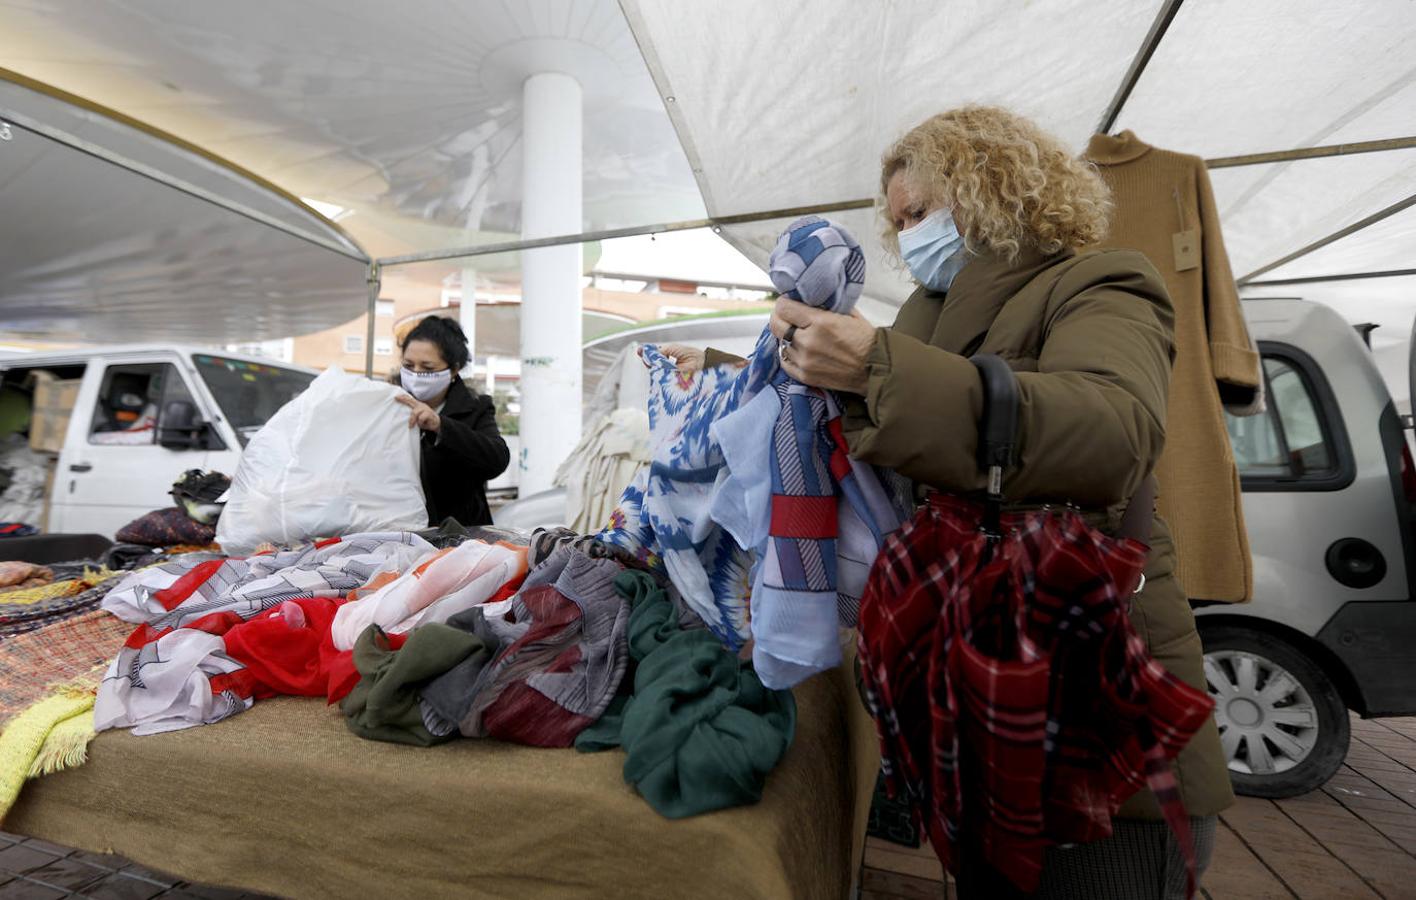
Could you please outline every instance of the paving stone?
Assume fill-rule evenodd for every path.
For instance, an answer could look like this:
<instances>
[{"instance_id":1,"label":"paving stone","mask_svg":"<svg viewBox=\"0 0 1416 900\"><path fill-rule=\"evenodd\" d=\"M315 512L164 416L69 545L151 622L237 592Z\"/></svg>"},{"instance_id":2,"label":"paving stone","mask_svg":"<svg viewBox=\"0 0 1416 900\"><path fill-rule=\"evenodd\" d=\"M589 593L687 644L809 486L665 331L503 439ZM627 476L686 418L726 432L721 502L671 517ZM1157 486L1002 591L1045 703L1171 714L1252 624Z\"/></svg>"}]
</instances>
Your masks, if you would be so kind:
<instances>
[{"instance_id":1,"label":"paving stone","mask_svg":"<svg viewBox=\"0 0 1416 900\"><path fill-rule=\"evenodd\" d=\"M1360 818L1373 826L1386 825L1401 827L1407 827L1416 826L1416 810L1407 809L1394 806L1385 806L1381 807L1354 807L1351 811Z\"/></svg>"},{"instance_id":2,"label":"paving stone","mask_svg":"<svg viewBox=\"0 0 1416 900\"><path fill-rule=\"evenodd\" d=\"M27 878L68 891L77 891L111 874L109 871L97 868L69 858L56 858L49 864L33 869L26 873Z\"/></svg>"},{"instance_id":3,"label":"paving stone","mask_svg":"<svg viewBox=\"0 0 1416 900\"><path fill-rule=\"evenodd\" d=\"M22 843L26 846L61 857L67 856L73 853L73 849L41 840L32 838L27 838Z\"/></svg>"},{"instance_id":4,"label":"paving stone","mask_svg":"<svg viewBox=\"0 0 1416 900\"><path fill-rule=\"evenodd\" d=\"M88 851L78 850L71 854L69 858L81 861L94 866L112 871L116 871L130 864L129 861L118 855L93 853Z\"/></svg>"},{"instance_id":5,"label":"paving stone","mask_svg":"<svg viewBox=\"0 0 1416 900\"><path fill-rule=\"evenodd\" d=\"M134 863L127 863L121 870L124 875L150 882L164 888L171 888L179 883L180 879Z\"/></svg>"},{"instance_id":6,"label":"paving stone","mask_svg":"<svg viewBox=\"0 0 1416 900\"><path fill-rule=\"evenodd\" d=\"M1201 884L1213 900L1289 900L1294 896L1240 840L1230 828L1222 824L1216 830L1216 844L1210 866Z\"/></svg>"},{"instance_id":7,"label":"paving stone","mask_svg":"<svg viewBox=\"0 0 1416 900\"><path fill-rule=\"evenodd\" d=\"M871 868L939 881L943 880L943 868L938 859L871 847L867 847L864 856L864 865Z\"/></svg>"},{"instance_id":8,"label":"paving stone","mask_svg":"<svg viewBox=\"0 0 1416 900\"><path fill-rule=\"evenodd\" d=\"M917 878L892 872L884 872L872 869L866 869L862 871L861 885L862 891L871 891L891 897L906 900L938 900L943 893L940 881Z\"/></svg>"},{"instance_id":9,"label":"paving stone","mask_svg":"<svg viewBox=\"0 0 1416 900\"><path fill-rule=\"evenodd\" d=\"M1279 848L1255 848L1264 863L1298 896L1304 900L1329 900L1336 897L1345 900L1372 900L1379 897L1345 862L1326 850L1311 852ZM1341 852L1345 853L1350 848L1344 847Z\"/></svg>"},{"instance_id":10,"label":"paving stone","mask_svg":"<svg viewBox=\"0 0 1416 900\"><path fill-rule=\"evenodd\" d=\"M190 884L184 884L183 889L198 896L204 900L241 900L245 893L241 890L222 887Z\"/></svg>"},{"instance_id":11,"label":"paving stone","mask_svg":"<svg viewBox=\"0 0 1416 900\"><path fill-rule=\"evenodd\" d=\"M99 882L84 890L83 895L91 900L152 900L164 892L166 888L148 881L131 877L122 872L109 875Z\"/></svg>"},{"instance_id":12,"label":"paving stone","mask_svg":"<svg viewBox=\"0 0 1416 900\"><path fill-rule=\"evenodd\" d=\"M31 882L21 878L17 878L0 887L0 900L60 900L70 895L65 891Z\"/></svg>"},{"instance_id":13,"label":"paving stone","mask_svg":"<svg viewBox=\"0 0 1416 900\"><path fill-rule=\"evenodd\" d=\"M1221 814L1222 821L1239 834L1254 848L1271 847L1314 852L1322 851L1322 847L1282 810L1270 801L1244 797L1239 799L1235 805Z\"/></svg>"},{"instance_id":14,"label":"paving stone","mask_svg":"<svg viewBox=\"0 0 1416 900\"><path fill-rule=\"evenodd\" d=\"M0 870L14 874L22 874L34 869L48 864L56 859L56 855L22 844L14 844L0 851Z\"/></svg>"},{"instance_id":15,"label":"paving stone","mask_svg":"<svg viewBox=\"0 0 1416 900\"><path fill-rule=\"evenodd\" d=\"M1373 823L1373 827L1386 837L1396 848L1401 849L1410 854L1416 855L1416 825L1410 826L1391 825L1380 823Z\"/></svg>"},{"instance_id":16,"label":"paving stone","mask_svg":"<svg viewBox=\"0 0 1416 900\"><path fill-rule=\"evenodd\" d=\"M1354 846L1342 848L1343 861L1378 891L1390 898L1404 898L1416 896L1416 858L1404 851L1382 847L1363 847Z\"/></svg>"},{"instance_id":17,"label":"paving stone","mask_svg":"<svg viewBox=\"0 0 1416 900\"><path fill-rule=\"evenodd\" d=\"M1381 831L1346 809L1340 809L1335 812L1322 807L1288 807L1283 810L1316 840L1335 854L1341 857L1339 847L1350 844L1370 845L1374 844L1381 845L1388 843Z\"/></svg>"}]
</instances>

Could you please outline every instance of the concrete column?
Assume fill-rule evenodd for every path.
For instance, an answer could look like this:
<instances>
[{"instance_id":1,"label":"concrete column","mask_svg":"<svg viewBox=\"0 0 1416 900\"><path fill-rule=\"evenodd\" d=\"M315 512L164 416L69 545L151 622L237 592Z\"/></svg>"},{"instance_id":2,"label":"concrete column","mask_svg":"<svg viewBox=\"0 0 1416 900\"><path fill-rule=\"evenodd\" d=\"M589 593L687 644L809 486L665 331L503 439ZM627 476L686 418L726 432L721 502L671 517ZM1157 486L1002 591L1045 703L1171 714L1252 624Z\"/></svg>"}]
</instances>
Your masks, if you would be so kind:
<instances>
[{"instance_id":1,"label":"concrete column","mask_svg":"<svg viewBox=\"0 0 1416 900\"><path fill-rule=\"evenodd\" d=\"M580 439L582 394L581 246L575 244L522 251L522 261L520 462L520 496L551 489L554 471ZM528 77L523 86L523 148L522 237L527 239L577 233L582 229L582 89L574 77L549 71Z\"/></svg>"},{"instance_id":2,"label":"concrete column","mask_svg":"<svg viewBox=\"0 0 1416 900\"><path fill-rule=\"evenodd\" d=\"M474 370L477 352L476 333L476 269L469 267L463 267L461 275L461 301L459 309L459 322L468 340L470 358L465 375L470 376Z\"/></svg>"}]
</instances>

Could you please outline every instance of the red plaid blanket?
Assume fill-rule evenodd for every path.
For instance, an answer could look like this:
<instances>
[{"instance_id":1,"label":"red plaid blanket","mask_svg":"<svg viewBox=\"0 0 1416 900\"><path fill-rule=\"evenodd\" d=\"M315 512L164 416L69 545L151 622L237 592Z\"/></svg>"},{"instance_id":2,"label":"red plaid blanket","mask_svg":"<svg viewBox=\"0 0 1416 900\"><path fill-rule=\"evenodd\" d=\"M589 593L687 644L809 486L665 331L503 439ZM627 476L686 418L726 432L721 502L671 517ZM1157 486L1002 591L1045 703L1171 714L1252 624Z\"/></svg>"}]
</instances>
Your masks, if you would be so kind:
<instances>
[{"instance_id":1,"label":"red plaid blanket","mask_svg":"<svg viewBox=\"0 0 1416 900\"><path fill-rule=\"evenodd\" d=\"M1147 558L1146 546L1112 539L1089 527L1075 511L1043 511L1004 517L1001 539L991 541L979 532L980 507L957 498L935 495L884 547L867 583L859 620L859 652L866 698L877 723L888 788L909 800L945 866L957 872L961 836L1024 891L1036 890L1044 851L1050 844L1093 841L1111 834L1111 819L1127 796L1149 784L1188 855L1188 823L1168 764L1211 714L1211 699L1175 678L1152 659L1129 623L1126 609Z\"/></svg>"}]
</instances>

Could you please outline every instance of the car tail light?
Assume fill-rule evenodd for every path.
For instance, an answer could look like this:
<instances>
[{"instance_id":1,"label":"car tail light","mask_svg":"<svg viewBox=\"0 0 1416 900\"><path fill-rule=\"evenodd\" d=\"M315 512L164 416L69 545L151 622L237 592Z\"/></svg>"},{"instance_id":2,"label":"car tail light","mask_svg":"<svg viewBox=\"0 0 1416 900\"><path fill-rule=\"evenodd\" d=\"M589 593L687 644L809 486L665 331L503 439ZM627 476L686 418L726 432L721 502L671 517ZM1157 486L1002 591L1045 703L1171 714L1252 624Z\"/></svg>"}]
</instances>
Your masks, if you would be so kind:
<instances>
[{"instance_id":1,"label":"car tail light","mask_svg":"<svg viewBox=\"0 0 1416 900\"><path fill-rule=\"evenodd\" d=\"M1401 480L1405 496L1409 503L1416 504L1416 462L1414 462L1410 446L1403 437L1401 471Z\"/></svg>"}]
</instances>

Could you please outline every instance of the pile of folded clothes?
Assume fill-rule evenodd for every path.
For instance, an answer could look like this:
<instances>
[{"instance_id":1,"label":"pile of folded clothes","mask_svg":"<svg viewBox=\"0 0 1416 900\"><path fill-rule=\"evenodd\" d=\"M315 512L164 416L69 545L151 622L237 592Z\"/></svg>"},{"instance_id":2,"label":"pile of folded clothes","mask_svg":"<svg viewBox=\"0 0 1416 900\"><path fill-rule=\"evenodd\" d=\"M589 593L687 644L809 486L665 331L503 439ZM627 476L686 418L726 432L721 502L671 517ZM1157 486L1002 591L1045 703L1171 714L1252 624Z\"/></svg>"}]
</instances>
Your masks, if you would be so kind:
<instances>
[{"instance_id":1,"label":"pile of folded clothes","mask_svg":"<svg viewBox=\"0 0 1416 900\"><path fill-rule=\"evenodd\" d=\"M754 801L794 736L795 706L790 692L767 690L745 664L677 600L669 583L637 568L623 550L562 529L529 536L495 529L463 529L449 522L434 531L357 534L240 558L190 556L129 574L106 594L102 609L136 626L103 677L94 711L96 729L124 727L148 734L223 721L269 696L314 696L339 705L352 732L364 738L421 746L462 738L490 738L539 747L574 747L587 752L622 746L626 754L624 777L663 815L677 817Z\"/></svg>"}]
</instances>

